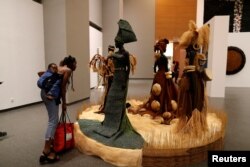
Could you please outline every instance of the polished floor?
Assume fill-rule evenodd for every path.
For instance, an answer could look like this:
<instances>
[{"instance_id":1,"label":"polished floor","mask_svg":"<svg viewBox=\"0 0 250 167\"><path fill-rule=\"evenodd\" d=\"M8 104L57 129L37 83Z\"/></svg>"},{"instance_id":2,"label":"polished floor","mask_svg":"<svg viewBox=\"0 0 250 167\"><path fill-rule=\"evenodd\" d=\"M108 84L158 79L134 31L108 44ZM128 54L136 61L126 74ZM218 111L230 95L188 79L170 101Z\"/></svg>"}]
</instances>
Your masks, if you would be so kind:
<instances>
[{"instance_id":1,"label":"polished floor","mask_svg":"<svg viewBox=\"0 0 250 167\"><path fill-rule=\"evenodd\" d=\"M38 159L41 153L44 142L44 136L47 120L47 114L44 106L41 102L37 104L32 105L2 112L0 112L0 131L7 131L8 133L7 137L0 140L0 167L34 167L41 166L38 161ZM228 123L226 133L224 150L250 150L250 120L250 110L249 112L250 104L249 98L250 92L250 88L226 88L225 98L209 98L209 102L211 106L224 110L228 116ZM68 166L77 167L110 167L113 166L105 162L98 157L85 155L81 153L76 149L74 149L62 155L61 156L61 160L54 164L47 165L45 166L64 167ZM82 108L93 104L97 104L100 102L102 94L102 89L92 89L90 98L86 100L69 105L68 110L72 122L76 121L77 113L82 111ZM149 93L152 80L131 80L129 86L128 98L146 99ZM202 163L192 165L192 167L207 167L207 162L200 162Z\"/></svg>"}]
</instances>

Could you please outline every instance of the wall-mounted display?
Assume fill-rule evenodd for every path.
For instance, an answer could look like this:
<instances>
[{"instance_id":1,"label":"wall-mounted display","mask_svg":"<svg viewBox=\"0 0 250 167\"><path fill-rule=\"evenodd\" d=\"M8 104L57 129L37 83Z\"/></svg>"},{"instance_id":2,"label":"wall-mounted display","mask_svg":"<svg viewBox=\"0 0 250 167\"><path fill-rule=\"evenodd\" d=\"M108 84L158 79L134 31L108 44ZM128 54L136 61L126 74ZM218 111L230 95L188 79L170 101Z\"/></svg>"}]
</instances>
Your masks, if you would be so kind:
<instances>
[{"instance_id":1,"label":"wall-mounted display","mask_svg":"<svg viewBox=\"0 0 250 167\"><path fill-rule=\"evenodd\" d=\"M232 32L249 32L250 30L250 16L249 18L250 12L250 1L248 0L205 0L204 7L204 24L208 21L213 17L219 15L228 15L230 16L230 20L229 31Z\"/></svg>"},{"instance_id":2,"label":"wall-mounted display","mask_svg":"<svg viewBox=\"0 0 250 167\"><path fill-rule=\"evenodd\" d=\"M244 53L240 48L233 46L229 46L228 49L227 59L227 63L226 74L228 75L232 75L237 73L242 70L244 66L246 61L246 57Z\"/></svg>"}]
</instances>

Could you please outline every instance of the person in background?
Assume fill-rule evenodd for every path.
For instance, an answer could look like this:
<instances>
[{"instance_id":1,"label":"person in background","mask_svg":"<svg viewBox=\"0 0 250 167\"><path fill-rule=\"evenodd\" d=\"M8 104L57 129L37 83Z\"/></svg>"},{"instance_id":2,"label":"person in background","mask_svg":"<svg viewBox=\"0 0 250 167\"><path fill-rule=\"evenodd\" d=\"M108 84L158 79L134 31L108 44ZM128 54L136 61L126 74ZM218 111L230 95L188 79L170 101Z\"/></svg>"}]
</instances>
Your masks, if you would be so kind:
<instances>
[{"instance_id":1,"label":"person in background","mask_svg":"<svg viewBox=\"0 0 250 167\"><path fill-rule=\"evenodd\" d=\"M67 108L66 103L66 94L68 85L71 81L71 90L74 91L73 76L73 71L75 71L77 66L77 62L74 56L68 55L70 56L63 58L65 59L61 61L59 66L58 67L58 73L59 75L63 75L63 77L61 89L61 93L62 107L62 111L66 111Z\"/></svg>"},{"instance_id":2,"label":"person in background","mask_svg":"<svg viewBox=\"0 0 250 167\"><path fill-rule=\"evenodd\" d=\"M174 82L177 84L178 79L179 75L179 62L177 61L175 61L173 62L174 66Z\"/></svg>"},{"instance_id":3,"label":"person in background","mask_svg":"<svg viewBox=\"0 0 250 167\"><path fill-rule=\"evenodd\" d=\"M48 126L45 135L45 142L42 154L39 160L41 164L46 163L51 163L55 162L59 160L59 156L57 155L53 149L53 143L55 131L58 123L59 117L59 104L56 100L55 98L49 99L44 89L41 89L41 97L46 107L48 114L49 119L48 120ZM67 86L70 82L71 79L72 91L73 89L73 71L75 71L77 62L75 58L73 56L69 55L63 59L58 67L58 74L61 78L62 80L60 90L60 96L62 103L62 112L65 112L67 109L66 102L66 98Z\"/></svg>"},{"instance_id":4,"label":"person in background","mask_svg":"<svg viewBox=\"0 0 250 167\"><path fill-rule=\"evenodd\" d=\"M46 72L39 72L38 74L40 77L37 83L38 87L42 89L44 89L47 94L47 98L51 99L58 99L60 102L60 98L61 80L60 75L58 73L58 68L56 64L54 63L50 63Z\"/></svg>"}]
</instances>

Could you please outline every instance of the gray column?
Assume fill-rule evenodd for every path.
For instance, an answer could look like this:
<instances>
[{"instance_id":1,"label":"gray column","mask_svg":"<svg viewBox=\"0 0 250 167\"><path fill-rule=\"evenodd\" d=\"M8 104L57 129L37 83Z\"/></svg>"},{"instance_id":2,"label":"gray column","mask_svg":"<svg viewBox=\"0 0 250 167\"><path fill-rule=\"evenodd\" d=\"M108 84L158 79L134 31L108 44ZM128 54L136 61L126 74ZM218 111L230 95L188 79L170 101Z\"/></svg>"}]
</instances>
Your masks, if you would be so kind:
<instances>
[{"instance_id":1,"label":"gray column","mask_svg":"<svg viewBox=\"0 0 250 167\"><path fill-rule=\"evenodd\" d=\"M86 98L90 96L89 83L90 85L89 70L88 66L89 58L89 0L43 0L44 10L44 18L45 40L45 59L46 65L52 62L58 63L66 56L71 55L77 58L77 68L74 74L74 84L75 92L71 91L70 87L69 85L67 96L67 102L69 103L77 101Z\"/></svg>"},{"instance_id":2,"label":"gray column","mask_svg":"<svg viewBox=\"0 0 250 167\"><path fill-rule=\"evenodd\" d=\"M129 44L125 45L125 47L130 53L135 55L137 58L137 63L136 70L134 75L130 75L130 78L138 78L142 79L153 78L153 73L154 55L155 33L155 1L153 0L124 0L124 19L128 21L131 25L137 37L137 41Z\"/></svg>"},{"instance_id":3,"label":"gray column","mask_svg":"<svg viewBox=\"0 0 250 167\"><path fill-rule=\"evenodd\" d=\"M108 54L107 47L108 49L108 45L115 45L114 40L115 37L118 31L118 26L117 21L118 23L119 19L123 17L123 0L103 0L103 10L102 8L103 16L103 54L106 55Z\"/></svg>"}]
</instances>

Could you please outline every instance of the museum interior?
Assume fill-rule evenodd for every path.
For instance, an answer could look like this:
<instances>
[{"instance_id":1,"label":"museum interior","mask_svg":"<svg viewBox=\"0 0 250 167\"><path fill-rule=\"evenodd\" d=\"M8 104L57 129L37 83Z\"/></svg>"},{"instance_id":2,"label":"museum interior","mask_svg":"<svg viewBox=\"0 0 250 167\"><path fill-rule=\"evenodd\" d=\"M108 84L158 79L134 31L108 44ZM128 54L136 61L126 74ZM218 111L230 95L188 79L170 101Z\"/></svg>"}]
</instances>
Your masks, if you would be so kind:
<instances>
[{"instance_id":1,"label":"museum interior","mask_svg":"<svg viewBox=\"0 0 250 167\"><path fill-rule=\"evenodd\" d=\"M0 5L0 121L0 167L66 166L83 167L109 167L113 166L130 167L205 167L214 165L209 164L212 152L243 151L250 151L249 132L250 103L248 98L250 94L250 61L248 60L250 32L250 1L240 0L80 0L1 0ZM62 125L63 137L58 139L59 125Z\"/></svg>"}]
</instances>

